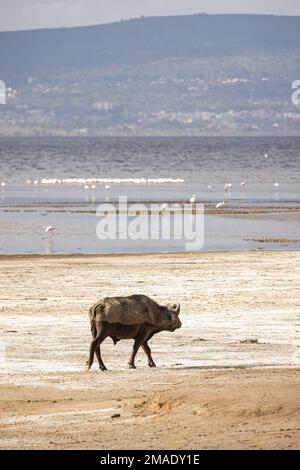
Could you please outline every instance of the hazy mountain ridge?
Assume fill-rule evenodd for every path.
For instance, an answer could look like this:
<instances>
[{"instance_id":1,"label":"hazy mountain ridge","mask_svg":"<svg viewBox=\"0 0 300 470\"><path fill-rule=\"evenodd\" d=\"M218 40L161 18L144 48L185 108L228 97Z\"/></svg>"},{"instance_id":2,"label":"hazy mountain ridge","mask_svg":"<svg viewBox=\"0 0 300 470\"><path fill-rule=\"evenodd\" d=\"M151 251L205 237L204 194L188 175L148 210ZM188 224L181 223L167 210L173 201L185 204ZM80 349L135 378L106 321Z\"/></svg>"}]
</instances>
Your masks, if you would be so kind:
<instances>
[{"instance_id":1,"label":"hazy mountain ridge","mask_svg":"<svg viewBox=\"0 0 300 470\"><path fill-rule=\"evenodd\" d=\"M90 68L118 64L142 63L172 57L201 57L234 55L247 52L289 51L298 50L300 35L300 17L286 17L251 15L194 15L177 17L157 17L132 20L105 25L82 27L0 33L0 53L1 73L4 80L14 79L27 74L44 75L53 71L53 66L59 72L82 66Z\"/></svg>"},{"instance_id":2,"label":"hazy mountain ridge","mask_svg":"<svg viewBox=\"0 0 300 470\"><path fill-rule=\"evenodd\" d=\"M299 112L291 103L291 82L300 77L299 64L300 17L289 17L250 15L201 15L145 18L97 26L0 33L0 79L5 80L12 91L5 106L0 108L2 134L13 127L31 132L54 132L58 131L92 133L136 132L147 133L163 131L201 133L212 132L273 132L288 126L292 132L298 132L300 122L296 115L289 118L285 114Z\"/></svg>"}]
</instances>

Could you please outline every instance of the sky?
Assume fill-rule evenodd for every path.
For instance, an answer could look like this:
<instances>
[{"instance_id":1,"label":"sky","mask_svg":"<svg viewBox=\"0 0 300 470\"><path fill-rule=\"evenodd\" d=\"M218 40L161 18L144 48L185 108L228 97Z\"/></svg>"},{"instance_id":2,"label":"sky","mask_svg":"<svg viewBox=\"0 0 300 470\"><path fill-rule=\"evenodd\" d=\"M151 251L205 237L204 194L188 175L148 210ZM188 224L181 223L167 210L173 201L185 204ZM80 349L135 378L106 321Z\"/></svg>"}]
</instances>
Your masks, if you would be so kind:
<instances>
[{"instance_id":1,"label":"sky","mask_svg":"<svg viewBox=\"0 0 300 470\"><path fill-rule=\"evenodd\" d=\"M0 31L57 27L66 27L105 23L143 16L179 15L203 12L210 13L246 13L292 15L300 15L300 0L294 0L0 0Z\"/></svg>"}]
</instances>

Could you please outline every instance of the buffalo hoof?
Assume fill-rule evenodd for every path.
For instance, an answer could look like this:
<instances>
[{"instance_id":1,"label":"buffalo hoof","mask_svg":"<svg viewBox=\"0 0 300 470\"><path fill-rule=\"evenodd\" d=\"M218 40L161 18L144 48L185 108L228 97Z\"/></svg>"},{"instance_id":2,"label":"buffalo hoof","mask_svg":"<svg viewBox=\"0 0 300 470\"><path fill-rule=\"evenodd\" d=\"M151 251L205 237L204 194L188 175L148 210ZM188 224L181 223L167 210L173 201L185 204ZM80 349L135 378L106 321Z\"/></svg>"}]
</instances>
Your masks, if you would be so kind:
<instances>
[{"instance_id":1,"label":"buffalo hoof","mask_svg":"<svg viewBox=\"0 0 300 470\"><path fill-rule=\"evenodd\" d=\"M92 365L86 364L85 371L88 372L90 370L91 366Z\"/></svg>"},{"instance_id":2,"label":"buffalo hoof","mask_svg":"<svg viewBox=\"0 0 300 470\"><path fill-rule=\"evenodd\" d=\"M150 362L148 365L150 366L148 367L155 368L156 366L156 364L154 362Z\"/></svg>"},{"instance_id":3,"label":"buffalo hoof","mask_svg":"<svg viewBox=\"0 0 300 470\"><path fill-rule=\"evenodd\" d=\"M107 370L106 366L99 366L99 369L102 371L107 371Z\"/></svg>"},{"instance_id":4,"label":"buffalo hoof","mask_svg":"<svg viewBox=\"0 0 300 470\"><path fill-rule=\"evenodd\" d=\"M129 368L132 369L136 369L136 366L133 364L129 364Z\"/></svg>"}]
</instances>

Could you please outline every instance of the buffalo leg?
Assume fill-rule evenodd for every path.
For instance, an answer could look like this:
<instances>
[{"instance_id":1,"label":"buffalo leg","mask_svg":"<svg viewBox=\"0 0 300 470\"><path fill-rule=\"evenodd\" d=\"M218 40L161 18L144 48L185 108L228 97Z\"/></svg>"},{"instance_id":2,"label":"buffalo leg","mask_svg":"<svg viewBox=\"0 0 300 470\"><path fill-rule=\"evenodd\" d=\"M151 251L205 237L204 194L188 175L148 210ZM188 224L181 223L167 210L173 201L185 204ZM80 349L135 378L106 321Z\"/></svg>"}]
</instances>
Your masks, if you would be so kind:
<instances>
[{"instance_id":1,"label":"buffalo leg","mask_svg":"<svg viewBox=\"0 0 300 470\"><path fill-rule=\"evenodd\" d=\"M99 347L95 349L95 353L99 364L99 369L102 370L107 370L107 369L103 362L101 355L100 346L97 346Z\"/></svg>"},{"instance_id":2,"label":"buffalo leg","mask_svg":"<svg viewBox=\"0 0 300 470\"><path fill-rule=\"evenodd\" d=\"M148 360L148 363L149 367L156 367L155 361L154 363L151 353L151 350L146 340L142 345L142 347L147 356Z\"/></svg>"},{"instance_id":3,"label":"buffalo leg","mask_svg":"<svg viewBox=\"0 0 300 470\"><path fill-rule=\"evenodd\" d=\"M145 334L145 331L137 336L134 342L132 353L130 359L128 363L129 367L135 369L136 367L134 361L135 361L135 357L139 349L144 343L147 340L148 334Z\"/></svg>"},{"instance_id":4,"label":"buffalo leg","mask_svg":"<svg viewBox=\"0 0 300 470\"><path fill-rule=\"evenodd\" d=\"M105 329L101 329L98 333L96 338L93 339L90 346L90 352L89 359L87 365L87 369L88 371L91 367L93 363L94 357L94 353L95 355L95 352L99 362L99 368L102 370L108 370L103 362L101 355L100 348L101 343L103 342L108 335Z\"/></svg>"},{"instance_id":5,"label":"buffalo leg","mask_svg":"<svg viewBox=\"0 0 300 470\"><path fill-rule=\"evenodd\" d=\"M95 353L99 364L99 369L104 370L106 370L106 368L103 362L101 357L100 346L99 346L95 349ZM95 324L95 322L91 322L91 331L93 339L95 339L97 335L97 330ZM89 363L89 359L86 363L87 366Z\"/></svg>"}]
</instances>

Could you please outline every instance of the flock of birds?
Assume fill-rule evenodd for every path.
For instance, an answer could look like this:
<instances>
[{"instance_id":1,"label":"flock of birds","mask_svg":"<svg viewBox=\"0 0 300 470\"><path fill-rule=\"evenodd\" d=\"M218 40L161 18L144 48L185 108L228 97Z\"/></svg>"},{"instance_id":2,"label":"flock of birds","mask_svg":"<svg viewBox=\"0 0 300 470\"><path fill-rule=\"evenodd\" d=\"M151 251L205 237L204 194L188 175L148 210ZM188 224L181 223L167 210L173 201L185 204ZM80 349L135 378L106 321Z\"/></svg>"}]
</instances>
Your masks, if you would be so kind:
<instances>
[{"instance_id":1,"label":"flock of birds","mask_svg":"<svg viewBox=\"0 0 300 470\"><path fill-rule=\"evenodd\" d=\"M229 182L224 185L224 192L228 194L232 187L233 186L231 182ZM215 209L220 209L226 205L226 201L225 199L222 201L217 203L215 207L217 208ZM189 200L190 203L193 204L196 202L196 196L194 193L193 195ZM242 188L246 186L247 184L248 183L244 180L240 182L240 187ZM210 190L212 190L214 186L210 185L209 185L206 187ZM279 187L279 183L278 182L274 182L274 187ZM265 160L266 159L270 156L266 153L264 155Z\"/></svg>"},{"instance_id":2,"label":"flock of birds","mask_svg":"<svg viewBox=\"0 0 300 470\"><path fill-rule=\"evenodd\" d=\"M56 229L52 224L47 226L43 227L43 231L47 234L48 237L51 237L54 233ZM224 190L227 195L233 186L231 182L229 182L224 185ZM226 201L225 199L222 201L217 203L215 207L216 209L220 209L226 205ZM94 184L88 185L90 184L86 184L82 187L86 190L90 189L95 190L97 186ZM32 184L36 187L40 182L37 180L32 180L28 179L26 184ZM196 204L196 194L193 194L189 200L190 204ZM247 182L244 180L240 182L240 187L242 188L246 186ZM7 182L3 181L0 183L0 187L3 189L6 187L6 183ZM109 190L111 186L109 184L105 184L104 189ZM207 187L208 191L213 189L213 185L208 185ZM274 181L274 187L279 187L279 183ZM269 155L266 152L263 157L267 159Z\"/></svg>"},{"instance_id":3,"label":"flock of birds","mask_svg":"<svg viewBox=\"0 0 300 470\"><path fill-rule=\"evenodd\" d=\"M229 182L224 185L224 189L226 193L228 193L232 187L232 183ZM216 204L216 209L219 209L225 206L226 204L226 200L224 200ZM244 180L240 182L240 187L242 188L246 186L247 182ZM191 203L195 203L195 195L193 195L193 196L190 200ZM274 182L274 187L279 187L279 183L278 182ZM265 153L264 156L265 160L266 159L269 157L268 153ZM213 186L209 185L208 185L208 189L211 190Z\"/></svg>"},{"instance_id":4,"label":"flock of birds","mask_svg":"<svg viewBox=\"0 0 300 470\"><path fill-rule=\"evenodd\" d=\"M229 182L224 185L224 190L227 194L229 192L232 187L232 183ZM226 205L226 201L224 199L223 201L216 204L216 209L219 209L225 206ZM194 195L189 199L189 201L191 204L195 204L196 202L196 194L192 194ZM240 184L241 188L242 187L246 186L246 181L242 181ZM212 185L209 185L206 187L210 190L214 189ZM275 183L275 185L278 185L278 183Z\"/></svg>"}]
</instances>

